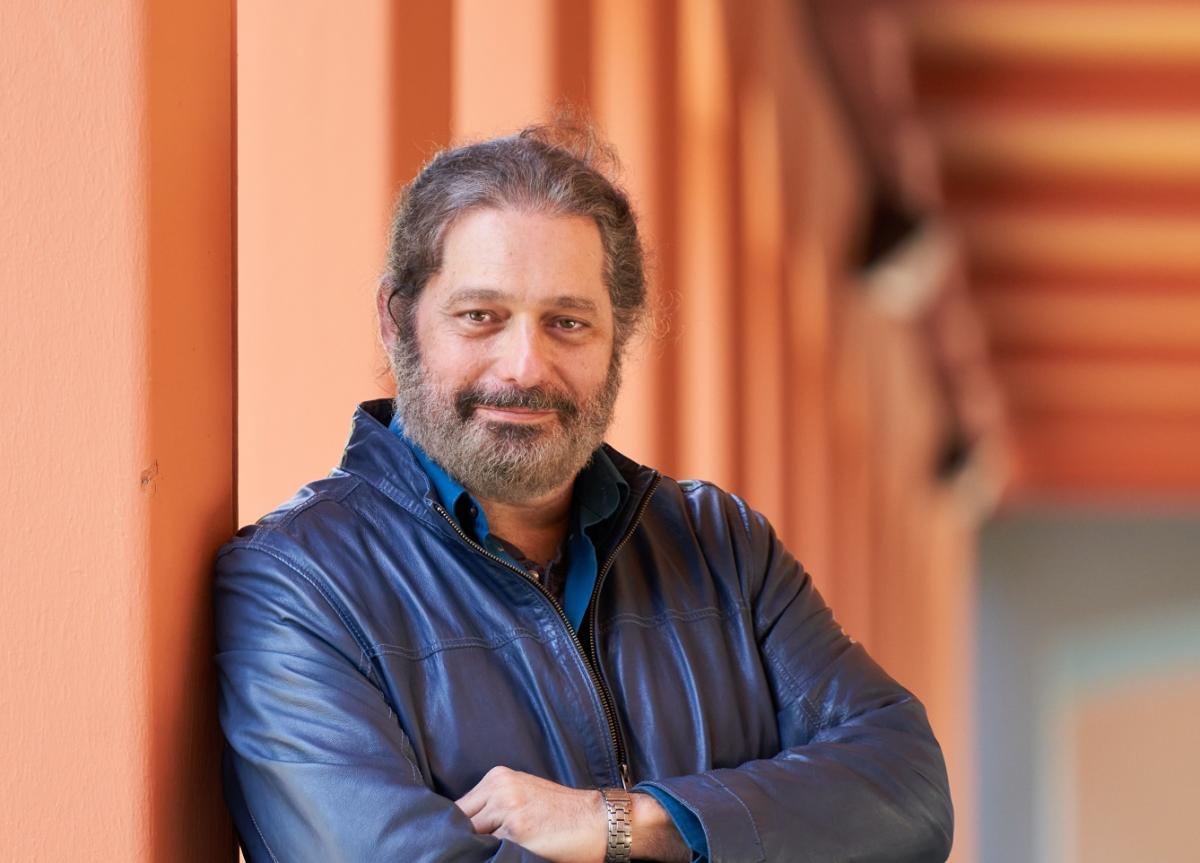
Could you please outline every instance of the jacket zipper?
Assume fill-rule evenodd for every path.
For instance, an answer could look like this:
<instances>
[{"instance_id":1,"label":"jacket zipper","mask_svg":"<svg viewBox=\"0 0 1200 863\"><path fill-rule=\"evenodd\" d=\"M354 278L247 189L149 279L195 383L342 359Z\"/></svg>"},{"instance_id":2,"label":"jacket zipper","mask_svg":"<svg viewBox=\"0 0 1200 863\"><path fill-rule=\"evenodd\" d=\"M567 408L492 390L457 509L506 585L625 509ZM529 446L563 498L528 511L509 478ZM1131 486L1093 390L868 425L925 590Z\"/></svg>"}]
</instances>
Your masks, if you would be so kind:
<instances>
[{"instance_id":1,"label":"jacket zipper","mask_svg":"<svg viewBox=\"0 0 1200 863\"><path fill-rule=\"evenodd\" d=\"M633 534L661 480L661 475L656 475L640 501L628 528L613 548L598 572L588 604L591 655L603 702L606 698L612 700L604 681L599 659L597 630L598 614L596 601L605 578L617 555ZM610 703L608 707L622 786L626 791L631 787L627 755L613 708Z\"/></svg>"},{"instance_id":2,"label":"jacket zipper","mask_svg":"<svg viewBox=\"0 0 1200 863\"><path fill-rule=\"evenodd\" d=\"M487 558L515 572L538 590L552 605L570 636L577 650L584 659L584 664L594 688L598 695L606 720L622 786L629 789L629 772L625 747L619 728L611 695L598 670L598 654L595 601L603 579L621 549L629 540L639 523L661 479L661 475L655 477L650 487L643 496L628 527L599 570L588 605L590 616L592 654L586 649L558 600L529 572L492 553L468 535L439 502L432 505L468 545Z\"/></svg>"}]
</instances>

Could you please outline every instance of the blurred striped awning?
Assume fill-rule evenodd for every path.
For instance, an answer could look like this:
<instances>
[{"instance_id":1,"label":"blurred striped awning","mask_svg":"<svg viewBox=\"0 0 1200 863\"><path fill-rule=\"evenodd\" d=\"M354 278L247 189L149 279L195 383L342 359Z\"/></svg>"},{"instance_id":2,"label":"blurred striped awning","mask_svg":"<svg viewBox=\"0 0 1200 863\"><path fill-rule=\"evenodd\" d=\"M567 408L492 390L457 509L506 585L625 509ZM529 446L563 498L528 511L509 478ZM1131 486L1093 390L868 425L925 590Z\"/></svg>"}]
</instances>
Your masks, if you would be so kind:
<instances>
[{"instance_id":1,"label":"blurred striped awning","mask_svg":"<svg viewBox=\"0 0 1200 863\"><path fill-rule=\"evenodd\" d=\"M945 208L964 235L970 288L988 329L994 365L1007 400L1019 464L1017 494L1032 497L1113 498L1151 502L1200 497L1200 3L1171 0L1107 2L1103 0L937 0L908 7L917 105L937 144Z\"/></svg>"}]
</instances>

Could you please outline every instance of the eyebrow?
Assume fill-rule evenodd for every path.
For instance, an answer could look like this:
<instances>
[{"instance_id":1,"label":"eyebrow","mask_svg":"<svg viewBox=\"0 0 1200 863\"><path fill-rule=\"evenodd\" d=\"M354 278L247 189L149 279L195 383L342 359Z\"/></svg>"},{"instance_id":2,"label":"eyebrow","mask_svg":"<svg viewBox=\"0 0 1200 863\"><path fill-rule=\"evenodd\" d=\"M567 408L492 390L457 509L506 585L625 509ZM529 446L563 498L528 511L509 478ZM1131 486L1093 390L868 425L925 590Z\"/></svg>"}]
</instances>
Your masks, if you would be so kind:
<instances>
[{"instance_id":1,"label":"eyebrow","mask_svg":"<svg viewBox=\"0 0 1200 863\"><path fill-rule=\"evenodd\" d=\"M463 303L501 301L510 299L512 295L496 289L478 288L466 288L455 291L446 301L446 307L456 306ZM589 299L573 295L564 294L553 298L549 304L553 307L580 311L595 312L599 310L596 303Z\"/></svg>"},{"instance_id":2,"label":"eyebrow","mask_svg":"<svg viewBox=\"0 0 1200 863\"><path fill-rule=\"evenodd\" d=\"M597 312L598 308L596 303L587 299L570 295L560 295L554 299L552 305L559 308L570 309L589 312Z\"/></svg>"},{"instance_id":3,"label":"eyebrow","mask_svg":"<svg viewBox=\"0 0 1200 863\"><path fill-rule=\"evenodd\" d=\"M445 305L452 306L464 303L479 301L489 301L502 300L508 296L503 292L495 289L473 288L464 288L456 291L447 298Z\"/></svg>"}]
</instances>

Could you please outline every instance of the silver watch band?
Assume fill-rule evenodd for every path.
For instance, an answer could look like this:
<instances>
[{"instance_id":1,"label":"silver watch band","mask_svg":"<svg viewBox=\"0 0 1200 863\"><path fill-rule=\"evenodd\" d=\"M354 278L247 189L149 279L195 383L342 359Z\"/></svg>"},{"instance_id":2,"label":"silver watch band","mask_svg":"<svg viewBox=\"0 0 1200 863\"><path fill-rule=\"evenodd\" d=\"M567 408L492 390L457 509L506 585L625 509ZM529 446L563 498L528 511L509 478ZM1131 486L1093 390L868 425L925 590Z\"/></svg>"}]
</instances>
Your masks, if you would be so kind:
<instances>
[{"instance_id":1,"label":"silver watch band","mask_svg":"<svg viewBox=\"0 0 1200 863\"><path fill-rule=\"evenodd\" d=\"M632 848L632 798L628 791L618 788L601 788L600 792L606 805L608 831L605 863L630 863Z\"/></svg>"}]
</instances>

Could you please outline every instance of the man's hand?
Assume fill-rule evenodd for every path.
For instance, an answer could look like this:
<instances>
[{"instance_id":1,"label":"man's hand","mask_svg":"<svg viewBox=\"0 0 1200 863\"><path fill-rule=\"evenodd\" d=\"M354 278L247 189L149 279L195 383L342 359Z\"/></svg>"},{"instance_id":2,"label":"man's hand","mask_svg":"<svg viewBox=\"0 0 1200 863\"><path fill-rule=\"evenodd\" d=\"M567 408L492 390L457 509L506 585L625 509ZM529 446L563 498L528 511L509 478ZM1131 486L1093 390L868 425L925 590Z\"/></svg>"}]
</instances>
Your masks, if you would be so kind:
<instances>
[{"instance_id":1,"label":"man's hand","mask_svg":"<svg viewBox=\"0 0 1200 863\"><path fill-rule=\"evenodd\" d=\"M499 838L511 840L533 852L558 863L603 863L607 842L607 817L600 791L572 789L547 780L498 765L489 771L477 785L455 803L470 819L476 833L489 833Z\"/></svg>"},{"instance_id":2,"label":"man's hand","mask_svg":"<svg viewBox=\"0 0 1200 863\"><path fill-rule=\"evenodd\" d=\"M574 789L502 766L491 769L471 791L455 802L471 820L475 831L510 840L556 863L603 863L607 846L607 812L600 791ZM633 858L641 860L686 863L692 859L691 852L663 807L649 794L633 793Z\"/></svg>"}]
</instances>

